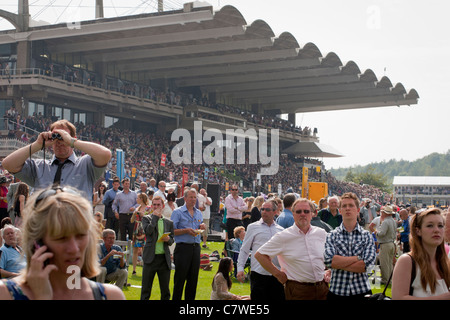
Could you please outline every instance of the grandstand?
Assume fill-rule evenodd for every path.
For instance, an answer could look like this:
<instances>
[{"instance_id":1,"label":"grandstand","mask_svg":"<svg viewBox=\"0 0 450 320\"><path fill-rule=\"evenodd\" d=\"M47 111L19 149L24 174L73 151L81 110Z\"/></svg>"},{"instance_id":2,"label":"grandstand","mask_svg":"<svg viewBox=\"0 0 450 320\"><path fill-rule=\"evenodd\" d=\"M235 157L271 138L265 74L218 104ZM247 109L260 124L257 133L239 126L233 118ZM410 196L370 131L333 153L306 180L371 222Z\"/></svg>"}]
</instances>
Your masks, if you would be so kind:
<instances>
[{"instance_id":1,"label":"grandstand","mask_svg":"<svg viewBox=\"0 0 450 320\"><path fill-rule=\"evenodd\" d=\"M353 60L343 64L337 54L331 52L323 56L316 44L308 43L302 47L288 31L276 36L266 21L257 20L249 24L236 7L225 6L216 12L212 6L197 6L189 2L179 9L108 18L102 16L102 1L97 1L95 20L37 26L31 26L28 0L18 0L18 14L0 10L0 16L12 23L15 29L0 31L0 115L6 114L13 105L22 118L42 116L47 119L64 118L87 127L112 128L121 134L140 131L161 138L169 152L171 133L178 127L193 131L195 121L202 121L204 130L216 129L225 134L226 130L279 129L280 168L285 169L294 167L297 177L281 173L274 177L263 177L262 188L271 183L273 191L278 183L296 188L301 187L301 166L322 166L318 158L343 156L340 152L320 143L319 128L298 127L295 122L295 114L306 112L418 104L419 95L414 89L407 91L401 83L394 85L387 76L380 79L370 70L361 71ZM250 187L255 180L258 170L243 166L223 166L207 171L224 173L232 180L233 176L246 177L243 182L243 188ZM0 129L7 147L0 149L0 160L21 144L8 142L8 121L0 121ZM192 166L191 173L202 173L204 168Z\"/></svg>"}]
</instances>

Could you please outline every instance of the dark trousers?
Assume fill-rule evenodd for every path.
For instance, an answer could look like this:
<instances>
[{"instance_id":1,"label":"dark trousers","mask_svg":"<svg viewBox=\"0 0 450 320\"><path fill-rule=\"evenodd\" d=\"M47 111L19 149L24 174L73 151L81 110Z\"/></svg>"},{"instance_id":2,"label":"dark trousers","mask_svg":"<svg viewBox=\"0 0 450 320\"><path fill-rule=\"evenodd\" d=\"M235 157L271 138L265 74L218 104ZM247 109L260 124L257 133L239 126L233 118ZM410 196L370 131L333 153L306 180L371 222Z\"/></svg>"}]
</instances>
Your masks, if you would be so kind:
<instances>
[{"instance_id":1,"label":"dark trousers","mask_svg":"<svg viewBox=\"0 0 450 320\"><path fill-rule=\"evenodd\" d=\"M251 271L250 276L251 300L285 300L285 294L283 285L272 275L263 275L253 271Z\"/></svg>"},{"instance_id":2,"label":"dark trousers","mask_svg":"<svg viewBox=\"0 0 450 320\"><path fill-rule=\"evenodd\" d=\"M229 220L227 217L227 222L226 222L228 238L230 241L230 239L235 238L234 233L234 228L235 228L239 226L244 226L242 220L230 218Z\"/></svg>"},{"instance_id":3,"label":"dark trousers","mask_svg":"<svg viewBox=\"0 0 450 320\"><path fill-rule=\"evenodd\" d=\"M157 254L151 264L144 264L142 273L142 277L141 300L149 300L151 295L152 287L155 275L158 274L158 278L161 294L161 300L170 300L170 291L169 287L170 277L170 273L171 271L167 264L166 258L164 254Z\"/></svg>"},{"instance_id":4,"label":"dark trousers","mask_svg":"<svg viewBox=\"0 0 450 320\"><path fill-rule=\"evenodd\" d=\"M315 283L303 283L291 280L288 280L285 285L285 290L286 300L326 300L329 289L328 284L324 281L319 282Z\"/></svg>"},{"instance_id":5,"label":"dark trousers","mask_svg":"<svg viewBox=\"0 0 450 320\"><path fill-rule=\"evenodd\" d=\"M185 300L195 300L200 264L200 244L177 243L174 252L174 258L175 270L174 277L173 300L181 300L184 287L186 284L185 293Z\"/></svg>"},{"instance_id":6,"label":"dark trousers","mask_svg":"<svg viewBox=\"0 0 450 320\"><path fill-rule=\"evenodd\" d=\"M371 295L372 293L371 289L370 291L360 294L348 296L342 296L335 294L330 291L328 292L327 296L327 300L343 301L348 300L358 301L359 300L366 300L368 299L364 297L367 295Z\"/></svg>"},{"instance_id":7,"label":"dark trousers","mask_svg":"<svg viewBox=\"0 0 450 320\"><path fill-rule=\"evenodd\" d=\"M119 220L114 217L116 216L111 216L113 217L108 217L106 221L106 225L105 227L106 229L110 229L114 230L116 235L116 239L118 239L119 233Z\"/></svg>"},{"instance_id":8,"label":"dark trousers","mask_svg":"<svg viewBox=\"0 0 450 320\"><path fill-rule=\"evenodd\" d=\"M132 214L119 213L119 219L120 239L122 241L126 241L126 236L128 232L128 240L132 240L133 231L134 227L134 221L132 224L130 221Z\"/></svg>"}]
</instances>

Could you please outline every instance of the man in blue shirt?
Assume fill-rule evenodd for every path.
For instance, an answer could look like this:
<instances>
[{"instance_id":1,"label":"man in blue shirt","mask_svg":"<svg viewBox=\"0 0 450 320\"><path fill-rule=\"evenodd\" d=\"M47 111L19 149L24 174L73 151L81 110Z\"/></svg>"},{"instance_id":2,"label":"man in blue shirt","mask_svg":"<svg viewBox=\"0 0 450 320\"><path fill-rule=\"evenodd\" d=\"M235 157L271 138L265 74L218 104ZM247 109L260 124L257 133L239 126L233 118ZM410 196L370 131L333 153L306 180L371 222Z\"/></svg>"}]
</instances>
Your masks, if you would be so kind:
<instances>
[{"instance_id":1,"label":"man in blue shirt","mask_svg":"<svg viewBox=\"0 0 450 320\"><path fill-rule=\"evenodd\" d=\"M401 209L399 213L401 220L402 218L402 223L403 231L400 232L400 242L402 246L402 253L406 253L410 251L409 238L410 231L409 214L408 210L404 209Z\"/></svg>"},{"instance_id":2,"label":"man in blue shirt","mask_svg":"<svg viewBox=\"0 0 450 320\"><path fill-rule=\"evenodd\" d=\"M185 204L172 212L171 219L173 221L176 246L174 253L174 258L175 270L174 277L173 300L181 300L184 287L186 283L185 294L185 300L195 300L196 291L200 266L200 253L201 233L205 228L201 211L195 208L197 197L197 191L192 188L185 190L184 195Z\"/></svg>"},{"instance_id":3,"label":"man in blue shirt","mask_svg":"<svg viewBox=\"0 0 450 320\"><path fill-rule=\"evenodd\" d=\"M115 285L122 289L125 284L127 280L128 274L124 257L124 253L121 247L114 244L116 238L114 230L109 229L105 229L103 232L103 242L100 246L99 255L101 267L100 266L101 272L97 277L97 281L103 283L106 281L115 282Z\"/></svg>"},{"instance_id":4,"label":"man in blue shirt","mask_svg":"<svg viewBox=\"0 0 450 320\"><path fill-rule=\"evenodd\" d=\"M297 198L296 198L295 194L291 193L287 193L283 198L283 204L284 208L283 212L279 215L276 221L277 224L284 228L288 228L292 226L295 222L291 208L293 204Z\"/></svg>"},{"instance_id":5,"label":"man in blue shirt","mask_svg":"<svg viewBox=\"0 0 450 320\"><path fill-rule=\"evenodd\" d=\"M134 222L131 222L131 218L137 206L137 196L136 192L130 189L130 178L123 178L122 183L123 191L117 193L113 203L112 208L116 218L119 222L120 238L122 241L126 241L126 237L127 233L130 240L132 237L134 226Z\"/></svg>"},{"instance_id":6,"label":"man in blue shirt","mask_svg":"<svg viewBox=\"0 0 450 320\"><path fill-rule=\"evenodd\" d=\"M112 206L115 199L117 193L119 192L120 182L119 178L115 177L113 180L112 184L112 188L106 191L104 195L103 202L104 206L105 204L105 209L104 216L106 219L106 228L114 230L116 235L118 235L119 229L119 221L116 217L113 211Z\"/></svg>"},{"instance_id":7,"label":"man in blue shirt","mask_svg":"<svg viewBox=\"0 0 450 320\"><path fill-rule=\"evenodd\" d=\"M8 278L16 276L20 273L20 271L26 267L26 261L21 248L17 244L17 235L16 228L11 225L5 225L2 231L2 237L4 241L3 245L0 249L0 253L1 257L0 260L1 278Z\"/></svg>"}]
</instances>

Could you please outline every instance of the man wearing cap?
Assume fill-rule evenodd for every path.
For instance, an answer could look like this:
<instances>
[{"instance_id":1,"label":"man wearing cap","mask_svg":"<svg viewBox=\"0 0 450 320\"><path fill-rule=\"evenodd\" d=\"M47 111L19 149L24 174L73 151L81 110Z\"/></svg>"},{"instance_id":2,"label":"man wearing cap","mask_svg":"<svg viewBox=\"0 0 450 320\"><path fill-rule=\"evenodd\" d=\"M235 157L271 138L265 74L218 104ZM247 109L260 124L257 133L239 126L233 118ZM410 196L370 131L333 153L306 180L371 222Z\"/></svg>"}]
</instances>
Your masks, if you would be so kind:
<instances>
[{"instance_id":1,"label":"man wearing cap","mask_svg":"<svg viewBox=\"0 0 450 320\"><path fill-rule=\"evenodd\" d=\"M376 231L377 239L380 245L380 250L379 255L381 274L381 283L386 285L388 281L393 269L396 247L394 242L396 238L397 230L397 224L393 217L395 213L392 207L387 205L381 208L381 220L383 221L380 226Z\"/></svg>"}]
</instances>

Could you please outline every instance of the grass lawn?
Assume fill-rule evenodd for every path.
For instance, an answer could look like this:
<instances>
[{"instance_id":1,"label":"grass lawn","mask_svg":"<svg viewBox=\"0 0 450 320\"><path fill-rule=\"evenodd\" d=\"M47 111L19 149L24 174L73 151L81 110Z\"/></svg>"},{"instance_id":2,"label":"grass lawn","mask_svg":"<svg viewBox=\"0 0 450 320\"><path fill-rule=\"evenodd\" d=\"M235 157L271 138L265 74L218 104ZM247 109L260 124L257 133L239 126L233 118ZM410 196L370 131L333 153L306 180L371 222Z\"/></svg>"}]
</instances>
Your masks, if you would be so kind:
<instances>
[{"instance_id":1,"label":"grass lawn","mask_svg":"<svg viewBox=\"0 0 450 320\"><path fill-rule=\"evenodd\" d=\"M218 261L212 261L213 269L209 271L205 271L200 268L199 274L196 298L196 300L210 300L210 297L212 289L211 285L213 278L217 271L218 265ZM127 300L139 300L140 298L142 278L142 266L136 266L136 275L132 275L132 266L129 266L129 272L128 281L132 285L128 287L124 287L123 291ZM250 295L250 286L249 282L241 283L233 278L233 284L230 292L240 295ZM201 253L211 254L215 250L219 251L220 257L224 246L224 242L207 242L208 249L202 248ZM158 277L155 276L150 300L160 300L160 293ZM170 286L171 294L172 294L174 270L172 270L171 275Z\"/></svg>"},{"instance_id":2,"label":"grass lawn","mask_svg":"<svg viewBox=\"0 0 450 320\"><path fill-rule=\"evenodd\" d=\"M209 271L205 271L200 268L199 274L196 298L196 300L210 300L210 295L212 290L211 285L213 278L217 271L218 266L218 262L212 260L213 269ZM123 291L127 300L139 300L140 298L142 277L142 266L136 266L136 275L132 275L132 266L130 266L129 271L128 282L132 285L128 287L124 287ZM230 292L240 295L250 295L250 286L249 282L241 283L233 278L233 284ZM211 254L214 250L218 250L220 257L224 246L224 242L207 242L208 249L202 248L201 253ZM156 275L155 278L152 289L151 300L160 300L160 292L158 278ZM373 286L372 289L373 293L383 292L384 287L376 288ZM171 275L170 287L172 294L174 270L172 270ZM390 297L391 295L390 285L386 291L386 295Z\"/></svg>"}]
</instances>

